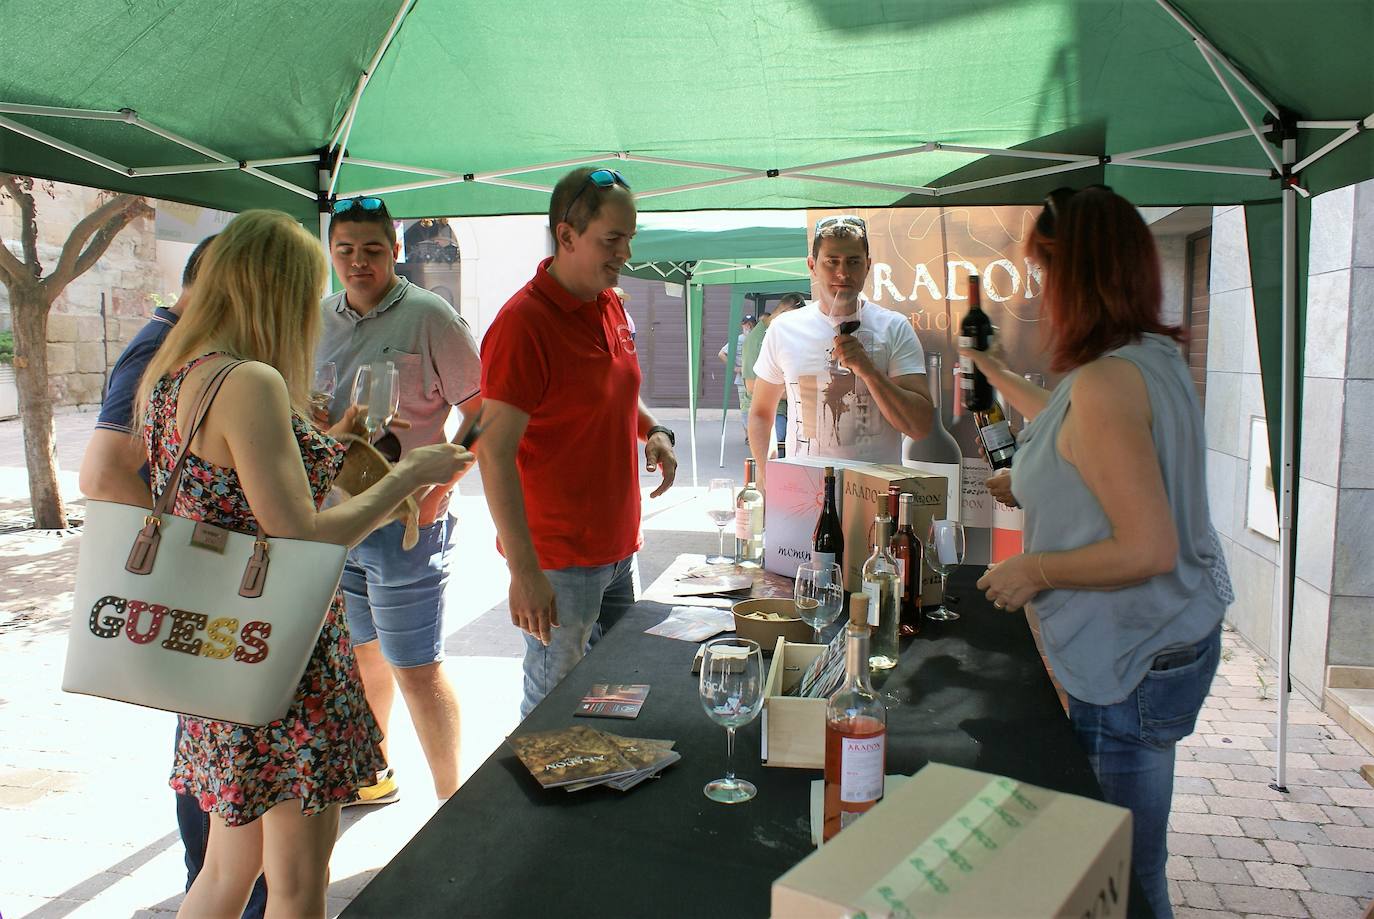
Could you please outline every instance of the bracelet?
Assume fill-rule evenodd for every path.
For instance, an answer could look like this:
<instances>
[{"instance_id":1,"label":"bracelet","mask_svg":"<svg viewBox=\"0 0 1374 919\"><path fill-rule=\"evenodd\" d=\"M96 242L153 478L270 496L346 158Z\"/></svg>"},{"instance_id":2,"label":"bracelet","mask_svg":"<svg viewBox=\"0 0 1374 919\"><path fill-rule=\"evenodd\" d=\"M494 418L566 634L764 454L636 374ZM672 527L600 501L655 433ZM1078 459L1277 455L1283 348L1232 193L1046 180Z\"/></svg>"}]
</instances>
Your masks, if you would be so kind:
<instances>
[{"instance_id":1,"label":"bracelet","mask_svg":"<svg viewBox=\"0 0 1374 919\"><path fill-rule=\"evenodd\" d=\"M654 425L647 430L645 437L646 441L656 434L661 433L665 434L670 442L670 446L675 447L676 441L674 432L668 427L661 425Z\"/></svg>"},{"instance_id":2,"label":"bracelet","mask_svg":"<svg viewBox=\"0 0 1374 919\"><path fill-rule=\"evenodd\" d=\"M1046 575L1043 567L1044 551L1037 554L1039 572L1041 577L1044 582L1047 589L1056 589Z\"/></svg>"}]
</instances>

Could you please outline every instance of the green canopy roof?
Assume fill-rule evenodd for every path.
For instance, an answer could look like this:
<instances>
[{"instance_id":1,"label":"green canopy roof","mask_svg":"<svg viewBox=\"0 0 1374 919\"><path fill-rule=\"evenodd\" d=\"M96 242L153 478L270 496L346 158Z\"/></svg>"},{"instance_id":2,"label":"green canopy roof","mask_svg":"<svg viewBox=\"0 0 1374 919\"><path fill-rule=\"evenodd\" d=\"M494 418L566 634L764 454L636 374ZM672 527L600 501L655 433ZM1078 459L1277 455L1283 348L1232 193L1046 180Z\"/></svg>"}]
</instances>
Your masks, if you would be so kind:
<instances>
[{"instance_id":1,"label":"green canopy roof","mask_svg":"<svg viewBox=\"0 0 1374 919\"><path fill-rule=\"evenodd\" d=\"M1300 130L1300 160L1374 112L1374 6L1366 0L1114 0L909 0L879 4L832 0L753 0L747 3L509 0L505 3L266 0L107 3L103 0L7 0L0 96L0 169L230 209L267 205L310 216L321 184L343 194L383 190L397 216L539 213L547 207L547 187L574 162L616 163L638 191L642 210L670 210L1029 202L1054 185L1106 181L1140 204L1220 203L1276 197L1270 162L1212 70L1224 73L1257 127L1267 113L1239 81L1259 87L1273 106L1309 123ZM1353 138L1304 172L1300 180L1313 192L1343 185L1374 172L1374 139ZM1243 170L1240 174L1172 170L1144 165L1161 160ZM343 147L342 168L320 181L318 156ZM1224 142L1153 154L1139 151L1218 135ZM1009 184L979 185L985 178L1053 169ZM1190 28L1218 50L1205 57Z\"/></svg>"}]
</instances>

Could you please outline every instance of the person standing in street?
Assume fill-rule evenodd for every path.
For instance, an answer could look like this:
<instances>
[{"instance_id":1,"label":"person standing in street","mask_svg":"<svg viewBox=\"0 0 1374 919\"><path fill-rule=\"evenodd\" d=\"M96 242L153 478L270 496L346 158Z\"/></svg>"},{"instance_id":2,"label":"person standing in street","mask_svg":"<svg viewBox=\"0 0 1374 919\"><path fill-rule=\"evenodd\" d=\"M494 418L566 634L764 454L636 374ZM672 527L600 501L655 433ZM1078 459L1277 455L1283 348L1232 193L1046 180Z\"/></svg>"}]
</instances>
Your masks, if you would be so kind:
<instances>
[{"instance_id":1,"label":"person standing in street","mask_svg":"<svg viewBox=\"0 0 1374 919\"><path fill-rule=\"evenodd\" d=\"M548 215L556 252L538 266L533 278L505 304L482 341L483 438L476 445L488 502L511 577L509 600L511 619L525 633L523 717L532 710L636 600L636 553L641 545L640 443L646 472L661 470L662 480L650 497L659 497L673 484L677 466L674 432L658 424L639 398L641 375L623 305L612 289L630 253L638 215L627 181L615 170L582 168L565 175L554 188Z\"/></svg>"},{"instance_id":2,"label":"person standing in street","mask_svg":"<svg viewBox=\"0 0 1374 919\"><path fill-rule=\"evenodd\" d=\"M394 424L375 444L390 461L399 461L417 447L445 442L445 425L454 406L465 418L460 434L470 425L479 405L480 366L476 344L465 322L444 299L396 274L400 249L393 220L380 197L343 199L335 204L329 230L330 258L344 288L322 301L322 331L315 364L334 362L338 384L329 419L340 420L352 403L352 383L359 367L389 361L398 370L400 395L396 416L406 425ZM419 543L410 550L403 549L404 524L396 521L375 531L350 551L341 582L352 636L369 706L386 735L398 684L420 741L439 800L451 796L459 784L460 709L456 693L442 668L445 599L455 518L448 512L454 481L431 488L419 498ZM352 804L388 803L400 793L390 761Z\"/></svg>"}]
</instances>

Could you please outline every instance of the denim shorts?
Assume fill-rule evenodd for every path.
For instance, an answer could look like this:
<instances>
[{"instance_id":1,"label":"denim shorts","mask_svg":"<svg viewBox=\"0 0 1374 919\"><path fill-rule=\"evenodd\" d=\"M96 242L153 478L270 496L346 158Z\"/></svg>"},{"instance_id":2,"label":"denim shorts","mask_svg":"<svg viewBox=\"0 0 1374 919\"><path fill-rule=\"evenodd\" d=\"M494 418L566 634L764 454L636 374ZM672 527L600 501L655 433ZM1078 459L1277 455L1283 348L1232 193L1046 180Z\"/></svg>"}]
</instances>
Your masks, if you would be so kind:
<instances>
[{"instance_id":1,"label":"denim shorts","mask_svg":"<svg viewBox=\"0 0 1374 919\"><path fill-rule=\"evenodd\" d=\"M384 659L397 668L411 668L435 663L443 659L443 613L454 518L449 515L420 530L418 545L408 551L401 548L404 526L397 521L375 531L349 552L341 580L352 643L356 646L378 640Z\"/></svg>"}]
</instances>

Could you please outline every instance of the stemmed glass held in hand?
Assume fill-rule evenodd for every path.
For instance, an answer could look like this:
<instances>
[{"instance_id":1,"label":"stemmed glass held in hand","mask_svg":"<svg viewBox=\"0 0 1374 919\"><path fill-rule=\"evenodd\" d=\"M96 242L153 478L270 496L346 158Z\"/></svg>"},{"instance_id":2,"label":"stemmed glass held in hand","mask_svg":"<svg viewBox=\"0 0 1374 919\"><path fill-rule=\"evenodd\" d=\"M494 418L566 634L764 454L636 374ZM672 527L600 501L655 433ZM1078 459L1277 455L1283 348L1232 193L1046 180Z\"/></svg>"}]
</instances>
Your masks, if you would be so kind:
<instances>
[{"instance_id":1,"label":"stemmed glass held in hand","mask_svg":"<svg viewBox=\"0 0 1374 919\"><path fill-rule=\"evenodd\" d=\"M316 370L313 386L310 395L310 402L312 410L318 415L327 419L337 387L337 369L334 361L325 361Z\"/></svg>"},{"instance_id":2,"label":"stemmed glass held in hand","mask_svg":"<svg viewBox=\"0 0 1374 919\"><path fill-rule=\"evenodd\" d=\"M961 523L954 520L932 519L927 537L925 557L926 563L942 578L942 606L926 614L928 619L939 621L947 621L959 619L958 613L948 609L947 578L953 569L962 562L965 552L965 534Z\"/></svg>"},{"instance_id":3,"label":"stemmed glass held in hand","mask_svg":"<svg viewBox=\"0 0 1374 919\"><path fill-rule=\"evenodd\" d=\"M794 601L799 618L812 626L815 644L822 644L822 630L835 620L843 605L843 591L840 568L836 563L804 563L798 567L795 579Z\"/></svg>"},{"instance_id":4,"label":"stemmed glass held in hand","mask_svg":"<svg viewBox=\"0 0 1374 919\"><path fill-rule=\"evenodd\" d=\"M735 638L722 638L710 642L705 646L700 672L699 694L706 715L727 730L727 768L725 777L708 783L704 788L704 794L713 801L730 804L747 802L756 795L757 789L752 783L736 778L733 767L733 751L735 730L752 722L762 709L764 698L764 679L760 646L756 642Z\"/></svg>"},{"instance_id":5,"label":"stemmed glass held in hand","mask_svg":"<svg viewBox=\"0 0 1374 919\"><path fill-rule=\"evenodd\" d=\"M734 480L727 478L710 479L706 496L707 506L707 514L718 529L718 552L714 555L708 555L705 560L709 564L725 564L734 562L734 557L724 553L724 528L735 520L734 493Z\"/></svg>"},{"instance_id":6,"label":"stemmed glass held in hand","mask_svg":"<svg viewBox=\"0 0 1374 919\"><path fill-rule=\"evenodd\" d=\"M359 366L354 380L352 394L352 403L364 406L365 414L361 419L369 440L382 428L391 422L399 407L399 373L391 361L379 361Z\"/></svg>"}]
</instances>

